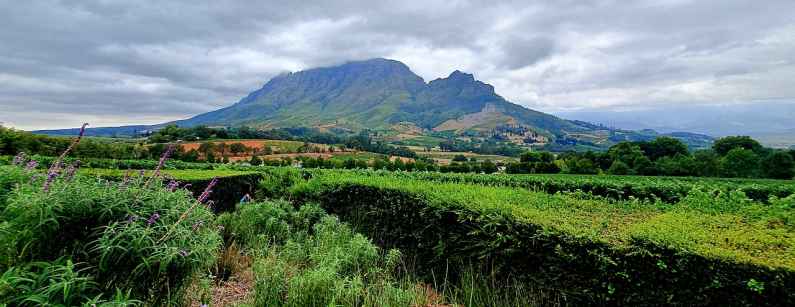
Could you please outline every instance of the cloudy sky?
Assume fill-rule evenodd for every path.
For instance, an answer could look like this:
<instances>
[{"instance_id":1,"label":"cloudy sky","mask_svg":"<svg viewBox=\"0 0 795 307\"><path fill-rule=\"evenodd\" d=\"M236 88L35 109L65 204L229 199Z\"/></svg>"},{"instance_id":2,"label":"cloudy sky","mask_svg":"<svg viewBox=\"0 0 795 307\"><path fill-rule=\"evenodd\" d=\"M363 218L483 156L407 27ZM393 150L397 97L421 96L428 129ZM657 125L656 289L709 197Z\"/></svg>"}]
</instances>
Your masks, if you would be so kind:
<instances>
[{"instance_id":1,"label":"cloudy sky","mask_svg":"<svg viewBox=\"0 0 795 307\"><path fill-rule=\"evenodd\" d=\"M774 0L540 1L509 1L483 6L490 1L390 1L393 5L373 5L371 1L273 1L208 1L209 5L196 1L0 1L0 122L23 129L74 127L85 121L93 126L156 123L182 118L231 104L278 73L337 64L350 60L384 57L403 61L427 81L459 69L475 74L476 78L495 85L497 92L516 103L547 112L562 112L698 104L740 104L778 102L795 104L795 0Z\"/></svg>"}]
</instances>

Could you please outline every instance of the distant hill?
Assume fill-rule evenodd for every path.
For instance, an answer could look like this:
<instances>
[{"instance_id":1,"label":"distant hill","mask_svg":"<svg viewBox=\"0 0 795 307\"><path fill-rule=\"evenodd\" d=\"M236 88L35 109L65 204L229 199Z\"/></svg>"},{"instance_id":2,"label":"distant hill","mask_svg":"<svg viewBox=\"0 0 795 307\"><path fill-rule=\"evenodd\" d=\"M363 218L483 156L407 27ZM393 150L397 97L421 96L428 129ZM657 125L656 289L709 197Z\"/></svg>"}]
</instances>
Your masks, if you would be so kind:
<instances>
[{"instance_id":1,"label":"distant hill","mask_svg":"<svg viewBox=\"0 0 795 307\"><path fill-rule=\"evenodd\" d=\"M202 125L209 126L248 126L262 129L288 127L311 127L355 131L363 129L390 130L397 126L427 133L448 133L454 135L490 137L500 135L501 139L524 145L567 144L581 143L590 146L602 146L611 144L620 139L645 139L649 133L614 129L579 121L570 121L509 102L495 92L494 87L475 79L473 75L456 70L447 77L426 82L398 60L378 59L350 62L337 66L311 69L277 76L233 105L187 119L161 125L127 127L119 128L124 132L156 129L166 124L175 124L185 127ZM94 130L110 134L113 130ZM60 131L43 131L50 134L58 134Z\"/></svg>"}]
</instances>

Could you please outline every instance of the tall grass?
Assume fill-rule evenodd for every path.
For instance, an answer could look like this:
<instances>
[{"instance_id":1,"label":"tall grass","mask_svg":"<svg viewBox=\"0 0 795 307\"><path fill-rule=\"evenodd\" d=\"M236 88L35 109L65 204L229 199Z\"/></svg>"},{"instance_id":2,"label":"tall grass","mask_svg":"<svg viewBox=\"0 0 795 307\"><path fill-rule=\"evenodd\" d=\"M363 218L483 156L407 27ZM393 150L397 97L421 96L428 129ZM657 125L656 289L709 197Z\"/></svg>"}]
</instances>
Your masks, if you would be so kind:
<instances>
[{"instance_id":1,"label":"tall grass","mask_svg":"<svg viewBox=\"0 0 795 307\"><path fill-rule=\"evenodd\" d=\"M0 269L5 272L0 283L0 301L16 306L70 306L84 304L119 303L132 304L138 301L153 305L177 304L191 275L208 268L213 264L221 243L221 237L214 225L214 215L204 206L199 206L178 223L179 219L195 202L185 190L170 191L157 179L148 187L144 186L144 177L121 183L114 183L91 177L58 177L50 183L47 190L42 189L46 177L34 171L27 171L11 166L5 166L0 174Z\"/></svg>"},{"instance_id":2,"label":"tall grass","mask_svg":"<svg viewBox=\"0 0 795 307\"><path fill-rule=\"evenodd\" d=\"M326 214L318 206L309 204L296 209L289 202L271 202L247 204L234 213L221 215L219 221L225 223L225 228L230 239L242 241L254 258L253 268L255 279L255 306L425 306L430 303L426 288L418 287L407 278L402 277L400 272L401 254L396 250L383 251L362 235L355 233L349 226Z\"/></svg>"}]
</instances>

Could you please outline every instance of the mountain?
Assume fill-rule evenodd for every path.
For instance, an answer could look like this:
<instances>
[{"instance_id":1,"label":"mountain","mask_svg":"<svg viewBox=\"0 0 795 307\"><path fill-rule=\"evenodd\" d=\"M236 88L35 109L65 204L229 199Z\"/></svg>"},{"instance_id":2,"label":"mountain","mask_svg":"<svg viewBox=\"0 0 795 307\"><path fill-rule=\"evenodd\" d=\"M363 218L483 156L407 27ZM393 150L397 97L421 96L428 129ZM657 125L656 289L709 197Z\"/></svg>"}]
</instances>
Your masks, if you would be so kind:
<instances>
[{"instance_id":1,"label":"mountain","mask_svg":"<svg viewBox=\"0 0 795 307\"><path fill-rule=\"evenodd\" d=\"M434 80L426 83L401 62L385 59L373 59L348 63L338 66L312 69L279 75L235 104L219 110L199 115L189 119L175 122L179 126L246 126L269 128L298 126L333 127L352 129L388 129L394 125L408 123L430 131L488 131L504 125L525 127L533 133L551 138L588 131L587 127L511 103L495 93L493 86L476 80L473 75L456 70L447 77Z\"/></svg>"},{"instance_id":2,"label":"mountain","mask_svg":"<svg viewBox=\"0 0 795 307\"><path fill-rule=\"evenodd\" d=\"M426 83L401 62L387 59L373 59L347 63L339 66L313 69L279 75L232 106L176 122L180 126L206 125L211 126L250 126L262 128L288 127L293 126L336 127L351 129L386 129L398 123L411 123L422 129L441 131L488 131L502 125L523 126L539 134L554 138L571 133L589 131L587 127L544 113L528 109L509 102L497 94L492 86L476 80L473 75L456 70L447 77L434 80Z\"/></svg>"},{"instance_id":3,"label":"mountain","mask_svg":"<svg viewBox=\"0 0 795 307\"><path fill-rule=\"evenodd\" d=\"M630 109L611 109L605 108L590 110L582 110L558 113L558 115L568 118L602 123L628 129L652 129L663 132L676 131L686 131L716 136L739 135L748 135L768 146L775 147L787 147L795 145L795 114L795 101L788 100L778 101L759 101L751 103L693 104L666 105L662 106L647 106Z\"/></svg>"},{"instance_id":4,"label":"mountain","mask_svg":"<svg viewBox=\"0 0 795 307\"><path fill-rule=\"evenodd\" d=\"M156 129L168 124L175 124L184 127L199 126L246 126L263 129L289 127L311 127L352 131L367 129L391 131L408 129L420 134L436 134L497 139L523 145L541 145L550 144L598 146L609 145L618 140L639 140L648 138L650 134L609 128L580 121L570 121L548 114L532 110L510 102L497 94L493 86L476 80L473 75L456 70L447 77L426 82L399 61L378 58L369 60L349 62L338 66L318 68L278 75L231 106L186 119L160 125L129 128L122 129L127 131ZM109 131L105 130L88 130L89 135Z\"/></svg>"}]
</instances>

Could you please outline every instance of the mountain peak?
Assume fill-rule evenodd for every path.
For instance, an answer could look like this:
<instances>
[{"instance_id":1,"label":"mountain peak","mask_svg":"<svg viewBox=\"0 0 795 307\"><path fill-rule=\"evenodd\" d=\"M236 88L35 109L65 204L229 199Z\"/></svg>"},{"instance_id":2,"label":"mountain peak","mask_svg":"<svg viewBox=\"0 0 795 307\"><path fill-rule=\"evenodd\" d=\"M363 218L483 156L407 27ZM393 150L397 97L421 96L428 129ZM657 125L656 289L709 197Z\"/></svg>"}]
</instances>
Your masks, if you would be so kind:
<instances>
[{"instance_id":1,"label":"mountain peak","mask_svg":"<svg viewBox=\"0 0 795 307\"><path fill-rule=\"evenodd\" d=\"M455 70L449 75L447 79L460 80L464 80L473 81L475 80L473 74L466 73L459 70Z\"/></svg>"}]
</instances>

